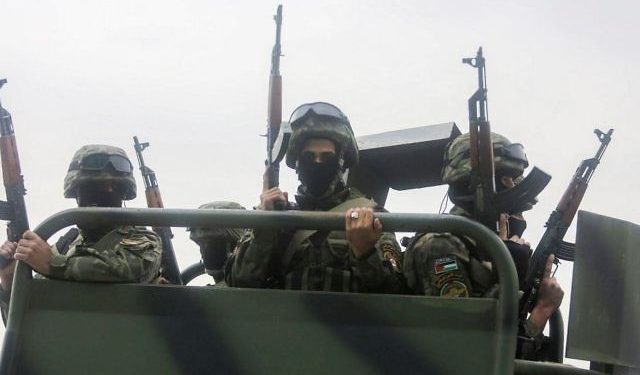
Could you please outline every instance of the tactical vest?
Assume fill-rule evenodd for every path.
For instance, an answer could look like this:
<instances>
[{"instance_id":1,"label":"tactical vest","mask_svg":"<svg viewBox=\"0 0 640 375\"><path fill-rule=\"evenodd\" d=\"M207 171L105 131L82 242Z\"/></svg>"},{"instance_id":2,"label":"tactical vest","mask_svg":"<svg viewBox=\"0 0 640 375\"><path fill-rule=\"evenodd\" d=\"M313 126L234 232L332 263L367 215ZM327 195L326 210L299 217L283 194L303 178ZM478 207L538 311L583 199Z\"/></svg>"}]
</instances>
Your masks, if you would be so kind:
<instances>
[{"instance_id":1,"label":"tactical vest","mask_svg":"<svg viewBox=\"0 0 640 375\"><path fill-rule=\"evenodd\" d=\"M298 230L293 236L289 242L283 254L280 267L283 271L284 289L336 291L343 292L358 292L358 283L351 279L353 270L350 266L353 261L353 256L349 250L349 245L344 231L338 231ZM348 200L332 208L327 212L345 212L350 209L359 207L374 208L378 206L375 202L363 197Z\"/></svg>"}]
</instances>

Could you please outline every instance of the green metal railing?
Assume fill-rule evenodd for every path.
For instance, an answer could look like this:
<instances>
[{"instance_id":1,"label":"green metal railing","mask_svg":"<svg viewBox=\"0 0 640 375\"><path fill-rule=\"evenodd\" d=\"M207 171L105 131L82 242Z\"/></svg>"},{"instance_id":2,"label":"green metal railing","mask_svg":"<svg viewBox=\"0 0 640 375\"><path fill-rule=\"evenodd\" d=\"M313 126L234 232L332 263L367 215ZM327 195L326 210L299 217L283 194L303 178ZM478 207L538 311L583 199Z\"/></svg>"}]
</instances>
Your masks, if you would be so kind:
<instances>
[{"instance_id":1,"label":"green metal railing","mask_svg":"<svg viewBox=\"0 0 640 375\"><path fill-rule=\"evenodd\" d=\"M273 229L287 228L296 229L338 230L344 229L344 215L339 213L291 211L279 212L269 211L218 210L172 209L160 209L78 208L60 212L50 217L35 229L36 233L45 240L61 229L73 225L81 226L90 223L94 225L141 225L157 227L217 227ZM509 374L513 371L515 351L515 339L517 331L518 282L513 261L502 241L492 232L480 224L462 217L449 215L394 213L375 213L383 224L385 231L396 232L452 232L472 238L489 254L500 279L497 305L496 328L496 344L495 374ZM9 313L8 323L2 348L0 374L13 374L16 367L17 355L20 349L20 333L27 307L29 288L29 280L32 276L32 270L24 262L18 262L14 277L12 298Z\"/></svg>"}]
</instances>

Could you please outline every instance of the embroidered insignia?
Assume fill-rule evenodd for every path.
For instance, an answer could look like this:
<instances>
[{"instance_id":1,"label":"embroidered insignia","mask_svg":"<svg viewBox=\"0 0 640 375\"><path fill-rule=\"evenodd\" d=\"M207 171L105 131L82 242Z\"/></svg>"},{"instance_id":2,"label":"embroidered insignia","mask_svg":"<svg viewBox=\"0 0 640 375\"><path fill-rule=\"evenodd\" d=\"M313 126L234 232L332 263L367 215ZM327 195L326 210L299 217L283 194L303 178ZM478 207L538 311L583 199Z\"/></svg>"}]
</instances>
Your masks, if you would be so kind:
<instances>
[{"instance_id":1,"label":"embroidered insignia","mask_svg":"<svg viewBox=\"0 0 640 375\"><path fill-rule=\"evenodd\" d=\"M449 272L455 271L459 269L459 267L456 258L453 256L447 256L441 258L435 259L434 264L434 271L436 275Z\"/></svg>"},{"instance_id":2,"label":"embroidered insignia","mask_svg":"<svg viewBox=\"0 0 640 375\"><path fill-rule=\"evenodd\" d=\"M464 298L469 297L469 292L465 284L459 281L451 281L443 286L440 291L440 296L444 297L457 298Z\"/></svg>"},{"instance_id":3,"label":"embroidered insignia","mask_svg":"<svg viewBox=\"0 0 640 375\"><path fill-rule=\"evenodd\" d=\"M382 244L383 259L389 261L394 271L399 272L400 268L398 260L396 256L396 250L394 246L390 244Z\"/></svg>"}]
</instances>

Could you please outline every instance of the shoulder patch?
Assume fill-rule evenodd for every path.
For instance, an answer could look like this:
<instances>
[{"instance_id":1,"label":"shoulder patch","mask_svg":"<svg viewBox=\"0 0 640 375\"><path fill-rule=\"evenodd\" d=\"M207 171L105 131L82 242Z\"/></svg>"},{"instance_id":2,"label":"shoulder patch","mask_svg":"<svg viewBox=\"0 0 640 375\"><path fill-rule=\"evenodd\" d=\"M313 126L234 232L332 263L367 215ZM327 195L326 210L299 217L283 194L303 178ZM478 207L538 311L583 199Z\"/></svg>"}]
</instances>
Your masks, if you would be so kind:
<instances>
[{"instance_id":1,"label":"shoulder patch","mask_svg":"<svg viewBox=\"0 0 640 375\"><path fill-rule=\"evenodd\" d=\"M434 272L436 275L449 272L455 271L459 269L458 263L455 256L447 256L439 258L434 260Z\"/></svg>"},{"instance_id":2,"label":"shoulder patch","mask_svg":"<svg viewBox=\"0 0 640 375\"><path fill-rule=\"evenodd\" d=\"M440 292L440 296L444 297L457 298L465 298L469 297L469 292L467 286L463 283L459 281L454 280L447 283L441 288Z\"/></svg>"},{"instance_id":3,"label":"shoulder patch","mask_svg":"<svg viewBox=\"0 0 640 375\"><path fill-rule=\"evenodd\" d=\"M393 244L389 243L385 243L381 245L383 256L383 260L388 261L391 265L394 271L399 272L401 271L401 262L397 255L397 251Z\"/></svg>"}]
</instances>

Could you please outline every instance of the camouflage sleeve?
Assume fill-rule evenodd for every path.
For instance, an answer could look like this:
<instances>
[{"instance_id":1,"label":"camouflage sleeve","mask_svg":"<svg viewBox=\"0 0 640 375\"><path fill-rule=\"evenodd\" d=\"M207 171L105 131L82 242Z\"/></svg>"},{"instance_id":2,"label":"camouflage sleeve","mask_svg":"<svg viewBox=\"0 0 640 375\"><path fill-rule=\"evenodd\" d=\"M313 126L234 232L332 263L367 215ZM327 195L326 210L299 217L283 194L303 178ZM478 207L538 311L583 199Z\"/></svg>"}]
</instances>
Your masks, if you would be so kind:
<instances>
[{"instance_id":1,"label":"camouflage sleeve","mask_svg":"<svg viewBox=\"0 0 640 375\"><path fill-rule=\"evenodd\" d=\"M407 280L408 286L414 294L437 296L464 297L469 297L472 293L469 271L469 251L463 242L457 237L449 233L428 233L416 235L406 251L403 268Z\"/></svg>"},{"instance_id":2,"label":"camouflage sleeve","mask_svg":"<svg viewBox=\"0 0 640 375\"><path fill-rule=\"evenodd\" d=\"M399 245L393 233L384 233L376 243L375 249L369 257L361 259L354 259L353 275L359 280L359 284L362 292L379 293L401 293L403 290L403 277L400 267L402 263L402 256Z\"/></svg>"},{"instance_id":3,"label":"camouflage sleeve","mask_svg":"<svg viewBox=\"0 0 640 375\"><path fill-rule=\"evenodd\" d=\"M269 286L269 282L272 277L272 267L274 260L274 252L276 240L276 233L272 231L256 230L247 230L239 241L229 262L232 262L227 269L231 271L226 273L225 278L228 285L235 287L264 288Z\"/></svg>"},{"instance_id":4,"label":"camouflage sleeve","mask_svg":"<svg viewBox=\"0 0 640 375\"><path fill-rule=\"evenodd\" d=\"M82 247L70 256L58 254L54 255L51 264L49 278L78 281L109 282L137 282L146 283L151 281L157 276L160 265L162 249L161 241L155 233L150 231L137 229L128 233L113 248L99 249L91 247Z\"/></svg>"}]
</instances>

